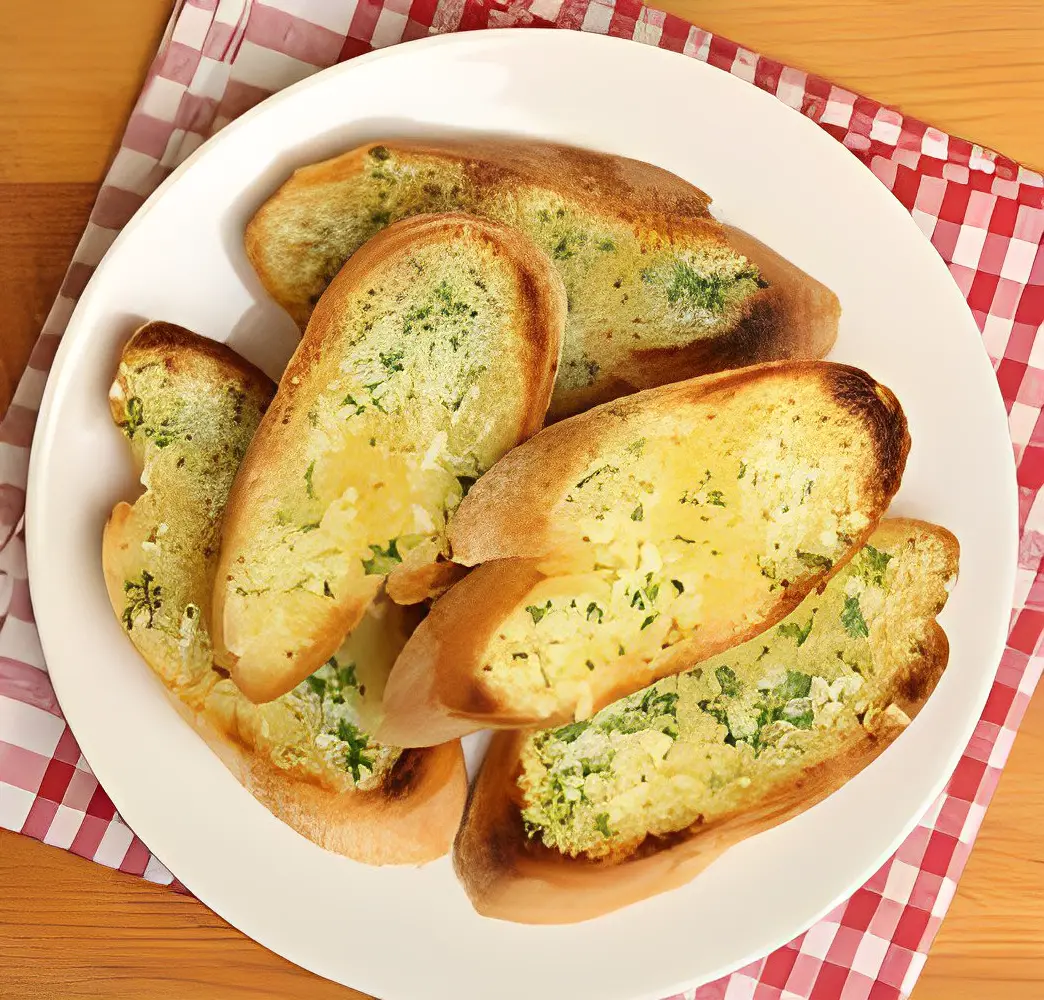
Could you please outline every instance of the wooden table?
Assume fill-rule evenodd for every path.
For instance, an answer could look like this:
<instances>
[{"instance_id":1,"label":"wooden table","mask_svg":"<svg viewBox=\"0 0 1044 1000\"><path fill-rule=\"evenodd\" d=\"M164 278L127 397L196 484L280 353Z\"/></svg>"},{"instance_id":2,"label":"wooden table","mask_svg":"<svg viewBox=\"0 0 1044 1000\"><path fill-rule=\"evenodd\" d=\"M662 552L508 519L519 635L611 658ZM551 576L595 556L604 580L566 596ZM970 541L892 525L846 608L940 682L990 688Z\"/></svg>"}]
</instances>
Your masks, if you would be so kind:
<instances>
[{"instance_id":1,"label":"wooden table","mask_svg":"<svg viewBox=\"0 0 1044 1000\"><path fill-rule=\"evenodd\" d=\"M91 202L168 15L167 0L50 1L6 5L0 13L0 381L0 407L5 407L89 212ZM666 0L661 6L767 54L830 78L1038 167L1044 166L1044 4L941 0ZM89 997L107 1000L263 1000L285 997L347 998L361 995L320 981L268 953L225 924L196 902L12 834L0 834L0 996L31 1000ZM915 1000L1039 1000L1044 994L1044 792L1039 762L1044 759L1044 698L1037 698L1029 712L964 879L915 993Z\"/></svg>"}]
</instances>

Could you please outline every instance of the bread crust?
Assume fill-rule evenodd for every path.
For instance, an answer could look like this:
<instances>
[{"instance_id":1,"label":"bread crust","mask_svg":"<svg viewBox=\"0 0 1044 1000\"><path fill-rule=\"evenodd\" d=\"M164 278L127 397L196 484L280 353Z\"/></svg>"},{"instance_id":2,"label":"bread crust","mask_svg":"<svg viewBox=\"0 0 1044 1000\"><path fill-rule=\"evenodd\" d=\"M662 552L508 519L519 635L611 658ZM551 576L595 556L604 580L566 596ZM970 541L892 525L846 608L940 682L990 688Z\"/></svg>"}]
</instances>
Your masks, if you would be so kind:
<instances>
[{"instance_id":1,"label":"bread crust","mask_svg":"<svg viewBox=\"0 0 1044 1000\"><path fill-rule=\"evenodd\" d=\"M454 562L442 559L413 570L402 572L401 567L391 573L387 580L385 593L396 603L402 605L417 605L439 597L468 574L469 568Z\"/></svg>"},{"instance_id":2,"label":"bread crust","mask_svg":"<svg viewBox=\"0 0 1044 1000\"><path fill-rule=\"evenodd\" d=\"M509 401L516 409L515 442L524 441L542 427L556 374L566 310L565 290L547 258L524 236L504 226L458 213L412 217L382 230L345 264L313 312L306 335L289 363L273 403L257 431L230 494L212 608L216 661L230 671L238 687L256 703L269 701L285 693L327 661L364 613L381 586L381 576L366 577L354 591L347 591L309 611L308 643L283 659L278 653L244 660L237 647L236 626L227 607L229 570L252 526L252 512L260 505L269 478L280 475L296 452L288 434L296 412L307 406L314 388L310 375L322 357L338 353L344 335L336 322L345 302L356 296L374 270L412 250L441 245L463 237L488 242L517 273L521 299L513 310L518 320L512 332L511 349L521 358L524 383L517 399Z\"/></svg>"},{"instance_id":3,"label":"bread crust","mask_svg":"<svg viewBox=\"0 0 1044 1000\"><path fill-rule=\"evenodd\" d=\"M884 720L873 733L861 728L840 741L835 756L805 769L800 778L776 789L751 808L740 809L711 822L695 824L668 837L646 839L637 852L621 861L572 858L527 838L522 819L517 781L520 771L520 752L528 733L505 732L494 735L482 770L472 790L454 850L454 868L475 908L484 916L532 924L563 924L590 919L689 882L730 847L744 839L781 824L823 800L878 757L906 727ZM912 720L933 691L946 666L949 646L944 630L933 620L927 630L922 654L893 676L883 703L893 702ZM943 542L948 562L956 574L959 551L957 540L946 529L905 518L882 522L881 528L898 534L930 531Z\"/></svg>"},{"instance_id":4,"label":"bread crust","mask_svg":"<svg viewBox=\"0 0 1044 1000\"><path fill-rule=\"evenodd\" d=\"M461 506L449 532L455 562L479 566L441 598L407 644L393 669L385 694L386 715L379 737L394 744L429 745L482 728L548 727L570 722L573 713L565 711L539 719L494 700L481 683L484 650L495 629L537 583L554 574L557 563L568 560L568 539L554 527L554 509L566 487L599 453L599 445L616 435L631 414L644 410L668 414L721 390L733 390L764 378L821 379L834 402L863 422L871 434L879 474L861 504L869 516L866 529L850 541L846 556L801 584L780 590L772 612L739 632L733 631L731 622L706 622L695 636L679 642L652 664L626 662L592 676L593 710L762 632L787 616L814 587L824 585L860 549L873 532L898 488L910 444L905 418L894 395L861 370L828 362L803 361L773 363L660 387L609 403L546 429L522 447L514 449L477 482Z\"/></svg>"},{"instance_id":5,"label":"bread crust","mask_svg":"<svg viewBox=\"0 0 1044 1000\"><path fill-rule=\"evenodd\" d=\"M200 335L178 325L164 321L149 321L137 329L125 345L120 362L131 365L153 361L163 364L170 374L194 373L217 380L240 379L260 396L270 400L276 388L267 376L226 344ZM123 411L114 408L114 399L110 396L114 418L118 423Z\"/></svg>"},{"instance_id":6,"label":"bread crust","mask_svg":"<svg viewBox=\"0 0 1044 1000\"><path fill-rule=\"evenodd\" d=\"M158 677L173 705L247 790L276 817L319 846L367 864L421 864L447 854L466 801L467 783L463 754L459 741L429 749L404 751L380 786L368 791L339 791L276 766L271 759L248 746L208 707L207 694L219 675L211 671L177 691L172 684L178 671L169 666L161 643L135 642L136 648ZM126 366L162 365L171 376L190 375L219 390L234 382L265 406L276 390L270 379L228 347L170 323L150 322L133 334L120 359ZM102 542L103 573L111 605L119 619L124 603L125 564L140 543L141 524L135 524L135 505L120 501L104 527ZM114 422L123 423L127 393L119 375L109 400ZM206 574L205 554L200 553L200 568ZM162 488L161 484L150 482L149 489ZM135 449L139 473L141 453Z\"/></svg>"},{"instance_id":7,"label":"bread crust","mask_svg":"<svg viewBox=\"0 0 1044 1000\"><path fill-rule=\"evenodd\" d=\"M203 713L193 712L171 695L182 714L250 794L278 818L307 839L325 849L368 865L421 865L448 854L465 805L468 788L463 752L459 740L429 748L405 750L378 789L340 792L283 771L253 751Z\"/></svg>"},{"instance_id":8,"label":"bread crust","mask_svg":"<svg viewBox=\"0 0 1044 1000\"><path fill-rule=\"evenodd\" d=\"M717 336L693 339L683 346L634 349L589 386L559 386L550 406L548 421L555 421L614 398L676 380L777 359L822 357L830 350L836 338L841 304L829 289L749 234L714 219L709 213L710 196L676 175L642 161L555 144L498 137L430 142L398 139L366 144L327 161L299 168L249 221L244 238L247 255L265 287L304 329L320 286L311 290L287 264L317 252L307 240L299 246L279 240L280 229L297 213L322 207L334 217L352 210L338 202L339 186L348 185L374 165L369 155L375 147L434 164L447 171L460 171L467 191L501 193L509 202L521 186L531 185L553 191L593 219L612 218L646 235L653 244L721 244L748 258L760 269L762 287L751 295L729 329ZM581 337L593 361L606 368L597 346L614 331L590 328ZM462 204L468 210L483 213L476 205Z\"/></svg>"}]
</instances>

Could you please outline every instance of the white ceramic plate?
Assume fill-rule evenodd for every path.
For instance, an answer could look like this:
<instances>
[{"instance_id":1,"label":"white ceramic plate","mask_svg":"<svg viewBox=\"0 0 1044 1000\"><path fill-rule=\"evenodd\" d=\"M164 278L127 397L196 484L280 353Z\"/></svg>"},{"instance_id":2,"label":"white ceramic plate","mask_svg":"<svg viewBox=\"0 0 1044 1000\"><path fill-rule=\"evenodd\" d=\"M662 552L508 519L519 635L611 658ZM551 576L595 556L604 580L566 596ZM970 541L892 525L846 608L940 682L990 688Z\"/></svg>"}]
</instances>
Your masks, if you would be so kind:
<instances>
[{"instance_id":1,"label":"white ceramic plate","mask_svg":"<svg viewBox=\"0 0 1044 1000\"><path fill-rule=\"evenodd\" d=\"M971 734L1000 658L1014 583L1017 491L1003 404L974 323L943 263L896 200L849 152L813 124L746 82L676 54L614 39L562 31L496 31L449 36L402 45L324 72L277 96L220 133L157 191L114 244L78 305L50 376L33 452L28 511L29 564L37 622L58 697L85 754L125 820L193 892L231 923L286 958L325 976L389 1000L552 997L615 1000L659 997L733 969L791 939L863 882L898 844L941 789ZM909 419L914 446L894 512L936 520L956 532L962 545L961 578L942 619L953 646L948 671L920 717L884 756L829 800L782 827L740 844L687 887L581 926L527 927L483 919L474 914L445 859L422 869L370 869L324 852L282 825L246 793L178 716L122 633L108 605L100 567L100 532L113 503L135 492L126 447L111 422L105 397L123 341L142 320L159 317L226 341L276 376L296 341L292 324L263 294L240 247L244 223L292 168L385 135L448 135L462 130L502 132L558 140L640 158L677 172L713 194L717 214L749 230L837 291L845 310L834 358L864 367L898 393Z\"/></svg>"}]
</instances>

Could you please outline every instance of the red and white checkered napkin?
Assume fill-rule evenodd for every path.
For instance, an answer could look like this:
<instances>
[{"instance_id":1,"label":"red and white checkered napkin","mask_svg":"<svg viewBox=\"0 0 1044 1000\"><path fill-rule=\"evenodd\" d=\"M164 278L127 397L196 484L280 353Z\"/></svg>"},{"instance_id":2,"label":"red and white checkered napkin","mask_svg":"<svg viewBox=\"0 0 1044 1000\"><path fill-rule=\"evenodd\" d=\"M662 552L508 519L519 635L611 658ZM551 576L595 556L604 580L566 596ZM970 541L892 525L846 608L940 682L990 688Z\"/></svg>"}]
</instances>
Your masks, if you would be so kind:
<instances>
[{"instance_id":1,"label":"red and white checkered napkin","mask_svg":"<svg viewBox=\"0 0 1044 1000\"><path fill-rule=\"evenodd\" d=\"M49 683L30 604L22 532L25 480L34 423L48 369L75 302L114 236L167 173L214 132L266 96L329 65L379 47L431 34L489 27L542 26L609 33L677 51L742 77L813 119L857 155L901 201L950 267L978 322L1005 400L1018 468L1021 541L1017 587L1008 642L985 712L948 788L898 851L863 888L797 940L731 976L688 993L687 1000L889 1000L909 995L949 903L1044 662L1044 501L1037 498L1044 476L1044 315L1044 177L988 150L952 136L630 0L186 0L179 3L53 309L0 431L0 706L0 825L151 880L170 884L173 878L121 821L78 750Z\"/></svg>"}]
</instances>

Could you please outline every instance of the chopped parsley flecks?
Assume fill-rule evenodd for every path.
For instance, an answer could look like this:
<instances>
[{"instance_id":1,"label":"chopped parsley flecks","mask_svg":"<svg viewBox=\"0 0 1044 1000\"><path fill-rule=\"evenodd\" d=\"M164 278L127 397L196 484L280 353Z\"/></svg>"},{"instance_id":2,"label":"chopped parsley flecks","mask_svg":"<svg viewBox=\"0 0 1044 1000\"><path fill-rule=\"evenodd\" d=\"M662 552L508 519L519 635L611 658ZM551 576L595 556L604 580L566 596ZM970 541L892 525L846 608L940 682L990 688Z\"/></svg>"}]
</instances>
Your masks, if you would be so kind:
<instances>
[{"instance_id":1,"label":"chopped parsley flecks","mask_svg":"<svg viewBox=\"0 0 1044 1000\"><path fill-rule=\"evenodd\" d=\"M398 539L390 539L386 547L376 544L369 545L372 554L371 558L362 561L365 575L386 575L403 561L398 549Z\"/></svg>"},{"instance_id":2,"label":"chopped parsley flecks","mask_svg":"<svg viewBox=\"0 0 1044 1000\"><path fill-rule=\"evenodd\" d=\"M814 712L809 695L812 683L811 675L798 671L788 671L784 680L769 691L749 691L729 667L720 667L715 673L723 692L718 697L700 702L698 707L728 729L725 742L733 745L740 741L745 742L757 753L762 747L762 732L765 726L777 722L785 722L799 729L810 729L814 721Z\"/></svg>"},{"instance_id":3,"label":"chopped parsley flecks","mask_svg":"<svg viewBox=\"0 0 1044 1000\"><path fill-rule=\"evenodd\" d=\"M857 557L857 569L861 578L869 585L882 586L884 581L884 575L893 556L876 548L870 544L866 544Z\"/></svg>"},{"instance_id":4,"label":"chopped parsley flecks","mask_svg":"<svg viewBox=\"0 0 1044 1000\"><path fill-rule=\"evenodd\" d=\"M774 560L768 560L762 561L759 553L756 558L761 575L765 578L771 581L776 581L778 576L778 566Z\"/></svg>"},{"instance_id":5,"label":"chopped parsley flecks","mask_svg":"<svg viewBox=\"0 0 1044 1000\"><path fill-rule=\"evenodd\" d=\"M345 408L349 409L348 417L356 416L361 414L365 411L366 406L358 402L350 392L344 398L341 405Z\"/></svg>"},{"instance_id":6,"label":"chopped parsley flecks","mask_svg":"<svg viewBox=\"0 0 1044 1000\"><path fill-rule=\"evenodd\" d=\"M730 292L745 281L756 281L758 275L752 269L746 268L732 275L724 274L702 274L691 264L683 260L675 260L665 269L647 269L641 273L642 280L648 284L660 285L664 288L669 305L717 314L722 312L728 301Z\"/></svg>"},{"instance_id":7,"label":"chopped parsley flecks","mask_svg":"<svg viewBox=\"0 0 1044 1000\"><path fill-rule=\"evenodd\" d=\"M389 412L385 407L383 403L384 393L378 395L378 391L382 386L386 386L386 380L379 380L363 386L369 396L369 401L372 406L380 412L387 415Z\"/></svg>"},{"instance_id":8,"label":"chopped parsley flecks","mask_svg":"<svg viewBox=\"0 0 1044 1000\"><path fill-rule=\"evenodd\" d=\"M582 720L565 725L556 729L551 732L552 737L562 742L567 744L575 741L591 724L591 720Z\"/></svg>"},{"instance_id":9,"label":"chopped parsley flecks","mask_svg":"<svg viewBox=\"0 0 1044 1000\"><path fill-rule=\"evenodd\" d=\"M582 234L568 234L561 236L551 248L551 255L554 260L565 260L575 256L579 251L586 239Z\"/></svg>"},{"instance_id":10,"label":"chopped parsley flecks","mask_svg":"<svg viewBox=\"0 0 1044 1000\"><path fill-rule=\"evenodd\" d=\"M144 413L142 399L133 396L127 399L125 407L125 419L121 426L129 438L133 438L135 433L142 425L144 421Z\"/></svg>"},{"instance_id":11,"label":"chopped parsley flecks","mask_svg":"<svg viewBox=\"0 0 1044 1000\"><path fill-rule=\"evenodd\" d=\"M812 630L814 622L814 614L803 627L798 621L791 621L780 624L777 628L778 634L784 637L794 639L798 647L802 646L809 636Z\"/></svg>"},{"instance_id":12,"label":"chopped parsley flecks","mask_svg":"<svg viewBox=\"0 0 1044 1000\"><path fill-rule=\"evenodd\" d=\"M632 521L639 522L643 521L644 517L644 511L643 506L640 502L631 513L630 518Z\"/></svg>"},{"instance_id":13,"label":"chopped parsley flecks","mask_svg":"<svg viewBox=\"0 0 1044 1000\"><path fill-rule=\"evenodd\" d=\"M318 499L314 489L313 478L315 463L314 459L308 466L304 474L304 478L306 486L306 494L311 499Z\"/></svg>"},{"instance_id":14,"label":"chopped parsley flecks","mask_svg":"<svg viewBox=\"0 0 1044 1000\"><path fill-rule=\"evenodd\" d=\"M344 700L344 692L351 689L358 689L359 685L354 661L341 666L335 656L331 657L324 666L308 677L305 682L309 688L322 698L328 694L333 704L342 704Z\"/></svg>"},{"instance_id":15,"label":"chopped parsley flecks","mask_svg":"<svg viewBox=\"0 0 1044 1000\"><path fill-rule=\"evenodd\" d=\"M840 615L840 620L847 633L853 638L865 638L869 636L869 630L861 609L858 597L853 595L846 597L844 605Z\"/></svg>"},{"instance_id":16,"label":"chopped parsley flecks","mask_svg":"<svg viewBox=\"0 0 1044 1000\"><path fill-rule=\"evenodd\" d=\"M740 686L738 678L734 670L724 665L717 668L715 672L715 676L721 688L723 697L731 697L739 694Z\"/></svg>"},{"instance_id":17,"label":"chopped parsley flecks","mask_svg":"<svg viewBox=\"0 0 1044 1000\"><path fill-rule=\"evenodd\" d=\"M126 605L121 616L121 620L126 630L131 632L137 619L141 616L146 616L145 628L153 628L156 614L162 606L162 587L154 582L154 577L149 571L143 570L138 580L125 580L124 591L127 601Z\"/></svg>"},{"instance_id":18,"label":"chopped parsley flecks","mask_svg":"<svg viewBox=\"0 0 1044 1000\"><path fill-rule=\"evenodd\" d=\"M438 301L435 307L440 315L444 317L474 318L478 315L476 310L468 303L456 297L448 283L444 280L435 288L435 296Z\"/></svg>"},{"instance_id":19,"label":"chopped parsley flecks","mask_svg":"<svg viewBox=\"0 0 1044 1000\"><path fill-rule=\"evenodd\" d=\"M405 352L402 348L398 350L386 352L380 352L378 356L380 363L389 374L402 371Z\"/></svg>"},{"instance_id":20,"label":"chopped parsley flecks","mask_svg":"<svg viewBox=\"0 0 1044 1000\"><path fill-rule=\"evenodd\" d=\"M531 615L534 625L539 623L552 608L552 603L550 599L543 606L531 605L525 607L525 611Z\"/></svg>"},{"instance_id":21,"label":"chopped parsley flecks","mask_svg":"<svg viewBox=\"0 0 1044 1000\"><path fill-rule=\"evenodd\" d=\"M374 758L369 752L369 739L359 728L346 720L339 720L336 734L338 739L345 744L343 764L344 769L352 774L353 781L357 784L361 781L363 767L372 772L375 762Z\"/></svg>"},{"instance_id":22,"label":"chopped parsley flecks","mask_svg":"<svg viewBox=\"0 0 1044 1000\"><path fill-rule=\"evenodd\" d=\"M798 560L806 567L812 570L830 570L833 566L833 560L827 556L817 553L798 550L796 553Z\"/></svg>"},{"instance_id":23,"label":"chopped parsley flecks","mask_svg":"<svg viewBox=\"0 0 1044 1000\"><path fill-rule=\"evenodd\" d=\"M575 486L576 489L581 489L590 482L606 473L613 474L619 471L618 467L607 464L593 471L581 479Z\"/></svg>"}]
</instances>

